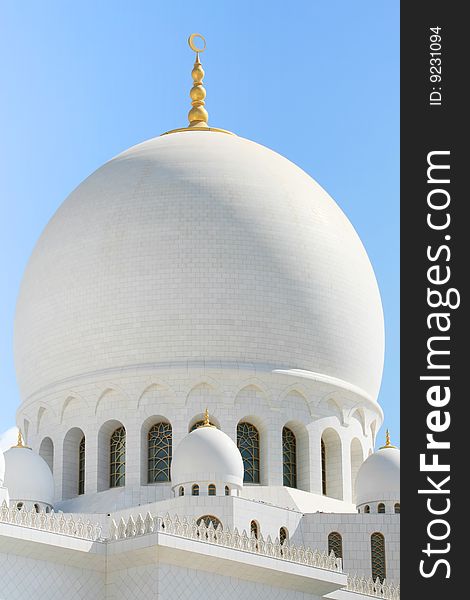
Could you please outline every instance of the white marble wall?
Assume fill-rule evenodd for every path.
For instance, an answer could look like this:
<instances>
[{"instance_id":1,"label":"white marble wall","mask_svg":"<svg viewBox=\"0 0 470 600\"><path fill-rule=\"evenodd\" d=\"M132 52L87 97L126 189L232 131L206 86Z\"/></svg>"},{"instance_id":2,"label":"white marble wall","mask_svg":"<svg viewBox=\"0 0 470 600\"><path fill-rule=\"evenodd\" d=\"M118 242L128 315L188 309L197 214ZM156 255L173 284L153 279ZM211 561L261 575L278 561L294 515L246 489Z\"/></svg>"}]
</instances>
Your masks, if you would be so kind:
<instances>
[{"instance_id":1,"label":"white marble wall","mask_svg":"<svg viewBox=\"0 0 470 600\"><path fill-rule=\"evenodd\" d=\"M249 599L264 600L313 600L319 596L312 594L290 590L277 586L243 580L236 576L228 577L193 569L165 563L160 563L157 567L150 565L128 568L109 574L107 586L107 600L134 600L138 598L165 600L179 600L183 599L194 600L208 599L231 600Z\"/></svg>"},{"instance_id":2,"label":"white marble wall","mask_svg":"<svg viewBox=\"0 0 470 600\"><path fill-rule=\"evenodd\" d=\"M46 549L42 559L32 558L15 554L13 552L7 553L0 552L0 572L2 576L0 582L0 600L105 600L105 579L102 573L86 568L71 566L48 559Z\"/></svg>"},{"instance_id":3,"label":"white marble wall","mask_svg":"<svg viewBox=\"0 0 470 600\"><path fill-rule=\"evenodd\" d=\"M146 437L149 426L161 419L171 422L173 430L173 446L174 450L194 421L201 417L207 406L215 423L235 441L237 424L242 420L250 421L259 429L261 452L261 485L282 486L282 427L287 424L297 435L298 488L321 494L321 467L320 440L326 429L331 434L326 436L327 444L335 435L337 440L328 453L329 487L328 494L349 503L352 499L352 470L357 470L358 452L365 459L374 446L374 434L382 419L380 407L351 391L306 378L247 369L234 370L222 365L217 369L175 370L145 373L129 370L114 377L97 380L84 378L44 392L39 397L19 408L18 423L25 433L29 444L46 458L53 467L57 502L74 497L77 467L76 454L81 433L86 437L86 466L85 497L70 504L70 510L79 511L99 510L103 512L171 497L170 486L166 484L146 485ZM112 430L121 424L125 426L127 434L126 457L126 490L108 490L103 496L96 493L106 491L109 485L108 463L109 457L108 441Z\"/></svg>"},{"instance_id":4,"label":"white marble wall","mask_svg":"<svg viewBox=\"0 0 470 600\"><path fill-rule=\"evenodd\" d=\"M343 567L346 572L355 573L369 577L371 576L371 551L370 538L372 533L379 532L383 534L385 542L386 576L388 580L399 582L400 572L400 515L390 514L333 514L318 513L305 515L301 521L302 540L305 545L314 547L322 551L328 549L328 533L337 532L341 534L343 545Z\"/></svg>"}]
</instances>

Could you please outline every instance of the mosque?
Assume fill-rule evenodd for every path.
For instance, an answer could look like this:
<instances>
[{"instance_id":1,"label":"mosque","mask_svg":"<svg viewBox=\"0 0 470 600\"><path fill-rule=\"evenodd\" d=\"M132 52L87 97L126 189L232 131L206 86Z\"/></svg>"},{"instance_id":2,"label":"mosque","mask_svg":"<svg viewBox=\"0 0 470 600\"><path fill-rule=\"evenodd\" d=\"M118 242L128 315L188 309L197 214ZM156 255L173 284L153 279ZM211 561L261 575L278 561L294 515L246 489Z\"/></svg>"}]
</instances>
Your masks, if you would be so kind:
<instances>
[{"instance_id":1,"label":"mosque","mask_svg":"<svg viewBox=\"0 0 470 600\"><path fill-rule=\"evenodd\" d=\"M399 600L400 453L387 436L383 445L373 452L384 415L377 401L384 358L384 322L378 286L368 256L351 223L323 188L296 165L268 148L208 124L201 57L206 41L197 33L188 39L195 56L189 125L138 144L106 163L78 186L56 212L36 244L20 287L15 324L14 354L22 401L17 413L18 443L0 456L0 600L123 600L148 599L359 600L374 597Z\"/></svg>"}]
</instances>

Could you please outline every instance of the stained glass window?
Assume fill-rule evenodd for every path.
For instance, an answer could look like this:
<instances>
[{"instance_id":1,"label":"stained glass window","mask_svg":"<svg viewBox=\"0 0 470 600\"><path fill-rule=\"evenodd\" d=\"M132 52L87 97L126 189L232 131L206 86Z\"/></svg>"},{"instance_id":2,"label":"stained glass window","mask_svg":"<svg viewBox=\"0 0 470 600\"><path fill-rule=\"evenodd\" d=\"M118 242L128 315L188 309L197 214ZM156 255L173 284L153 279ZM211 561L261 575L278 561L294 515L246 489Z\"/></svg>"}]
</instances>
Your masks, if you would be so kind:
<instances>
[{"instance_id":1,"label":"stained glass window","mask_svg":"<svg viewBox=\"0 0 470 600\"><path fill-rule=\"evenodd\" d=\"M282 434L283 462L283 484L288 487L297 488L297 470L296 447L296 438L292 430L286 427L283 427Z\"/></svg>"},{"instance_id":2,"label":"stained glass window","mask_svg":"<svg viewBox=\"0 0 470 600\"><path fill-rule=\"evenodd\" d=\"M385 549L385 541L384 536L380 533L376 532L371 535L371 559L372 579L375 581L378 577L381 582L386 578Z\"/></svg>"},{"instance_id":3,"label":"stained glass window","mask_svg":"<svg viewBox=\"0 0 470 600\"><path fill-rule=\"evenodd\" d=\"M110 440L110 488L125 486L125 465L126 443L126 432L125 428L121 426L112 433Z\"/></svg>"},{"instance_id":4,"label":"stained glass window","mask_svg":"<svg viewBox=\"0 0 470 600\"><path fill-rule=\"evenodd\" d=\"M237 445L242 456L244 467L244 483L260 483L260 454L259 433L255 426L247 422L240 422L237 427Z\"/></svg>"},{"instance_id":5,"label":"stained glass window","mask_svg":"<svg viewBox=\"0 0 470 600\"><path fill-rule=\"evenodd\" d=\"M326 447L324 442L322 438L321 441L321 458L322 480L322 494L325 495L327 494L327 489L326 466Z\"/></svg>"},{"instance_id":6,"label":"stained glass window","mask_svg":"<svg viewBox=\"0 0 470 600\"><path fill-rule=\"evenodd\" d=\"M192 487L192 495L195 496L199 496L199 486L198 484L194 484Z\"/></svg>"},{"instance_id":7,"label":"stained glass window","mask_svg":"<svg viewBox=\"0 0 470 600\"><path fill-rule=\"evenodd\" d=\"M337 532L331 532L328 536L328 554L330 554L332 550L337 558L343 558L342 540L342 536Z\"/></svg>"},{"instance_id":8,"label":"stained glass window","mask_svg":"<svg viewBox=\"0 0 470 600\"><path fill-rule=\"evenodd\" d=\"M82 436L79 444L78 455L78 495L84 494L85 488L85 436Z\"/></svg>"},{"instance_id":9,"label":"stained glass window","mask_svg":"<svg viewBox=\"0 0 470 600\"><path fill-rule=\"evenodd\" d=\"M172 455L172 427L169 423L159 422L151 427L148 434L148 483L166 482L170 480L170 470Z\"/></svg>"},{"instance_id":10,"label":"stained glass window","mask_svg":"<svg viewBox=\"0 0 470 600\"><path fill-rule=\"evenodd\" d=\"M216 488L215 484L209 484L208 489L208 495L211 496L215 496L216 494Z\"/></svg>"}]
</instances>

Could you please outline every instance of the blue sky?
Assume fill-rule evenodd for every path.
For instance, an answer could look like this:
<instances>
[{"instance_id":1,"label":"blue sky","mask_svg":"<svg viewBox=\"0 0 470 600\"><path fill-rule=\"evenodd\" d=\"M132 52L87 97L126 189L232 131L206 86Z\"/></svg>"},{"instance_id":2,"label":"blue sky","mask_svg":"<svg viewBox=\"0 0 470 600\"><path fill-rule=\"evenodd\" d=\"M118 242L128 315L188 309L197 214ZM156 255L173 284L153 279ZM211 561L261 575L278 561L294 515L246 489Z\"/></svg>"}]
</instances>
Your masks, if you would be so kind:
<instances>
[{"instance_id":1,"label":"blue sky","mask_svg":"<svg viewBox=\"0 0 470 600\"><path fill-rule=\"evenodd\" d=\"M155 0L65 2L61 1L3 0L0 23L0 132L0 197L2 218L0 224L0 433L13 425L19 398L13 366L12 337L15 304L23 270L37 238L56 209L74 187L104 162L130 146L167 130L185 125L193 55L186 44L189 33L200 32L207 38L208 48L203 57L210 123L254 140L280 152L312 175L333 197L349 217L364 242L378 278L385 310L387 343L384 376L379 399L395 441L399 441L399 1L349 0L261 1L216 2L205 0L172 3Z\"/></svg>"}]
</instances>

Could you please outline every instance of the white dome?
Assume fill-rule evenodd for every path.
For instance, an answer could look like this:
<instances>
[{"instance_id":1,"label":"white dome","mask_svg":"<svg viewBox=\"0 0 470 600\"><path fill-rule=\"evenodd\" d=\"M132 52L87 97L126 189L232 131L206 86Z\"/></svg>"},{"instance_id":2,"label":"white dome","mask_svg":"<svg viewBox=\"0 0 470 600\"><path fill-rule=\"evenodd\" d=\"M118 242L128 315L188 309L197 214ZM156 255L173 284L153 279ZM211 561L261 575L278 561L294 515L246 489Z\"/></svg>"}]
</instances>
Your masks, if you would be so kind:
<instances>
[{"instance_id":1,"label":"white dome","mask_svg":"<svg viewBox=\"0 0 470 600\"><path fill-rule=\"evenodd\" d=\"M275 152L246 139L221 133L194 131L162 136L137 145L105 164L82 183L59 208L38 241L25 272L18 301L15 328L15 362L23 400L45 387L78 377L131 367L179 364L195 361L266 366L272 369L298 369L355 386L375 401L381 380L384 348L382 307L375 277L363 245L351 224L329 195L301 169Z\"/></svg>"},{"instance_id":2,"label":"white dome","mask_svg":"<svg viewBox=\"0 0 470 600\"><path fill-rule=\"evenodd\" d=\"M52 472L44 459L29 448L25 447L12 447L4 453L5 463L5 474L4 485L8 490L11 501L39 502L52 506L54 495L54 482Z\"/></svg>"},{"instance_id":3,"label":"white dome","mask_svg":"<svg viewBox=\"0 0 470 600\"><path fill-rule=\"evenodd\" d=\"M358 506L369 503L391 501L400 502L400 449L393 447L383 447L368 457L363 463L359 469L356 479L356 505Z\"/></svg>"},{"instance_id":4,"label":"white dome","mask_svg":"<svg viewBox=\"0 0 470 600\"><path fill-rule=\"evenodd\" d=\"M173 487L190 483L212 482L232 485L239 489L243 486L244 467L241 455L236 445L228 435L213 426L203 426L194 430L185 436L174 452L171 464L171 479Z\"/></svg>"}]
</instances>

